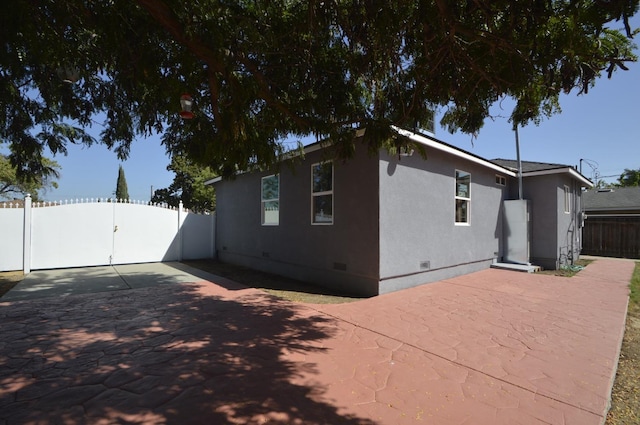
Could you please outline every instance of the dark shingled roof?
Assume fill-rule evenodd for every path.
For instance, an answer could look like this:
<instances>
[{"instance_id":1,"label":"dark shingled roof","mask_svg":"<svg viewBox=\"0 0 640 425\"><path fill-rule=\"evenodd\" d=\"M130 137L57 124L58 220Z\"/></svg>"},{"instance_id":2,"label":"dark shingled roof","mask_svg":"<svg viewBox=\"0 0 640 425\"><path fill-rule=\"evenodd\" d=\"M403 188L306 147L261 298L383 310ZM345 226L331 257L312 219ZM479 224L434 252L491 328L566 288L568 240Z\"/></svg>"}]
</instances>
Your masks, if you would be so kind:
<instances>
[{"instance_id":1,"label":"dark shingled roof","mask_svg":"<svg viewBox=\"0 0 640 425\"><path fill-rule=\"evenodd\" d=\"M561 169L571 167L570 165L537 162L525 161L521 161L523 173L539 171L544 171L556 169ZM494 159L490 161L504 167L517 171L518 164L516 160L498 159Z\"/></svg>"},{"instance_id":2,"label":"dark shingled roof","mask_svg":"<svg viewBox=\"0 0 640 425\"><path fill-rule=\"evenodd\" d=\"M582 193L582 197L583 207L585 211L628 210L640 210L640 187L622 187L610 189L599 189L588 190Z\"/></svg>"}]
</instances>

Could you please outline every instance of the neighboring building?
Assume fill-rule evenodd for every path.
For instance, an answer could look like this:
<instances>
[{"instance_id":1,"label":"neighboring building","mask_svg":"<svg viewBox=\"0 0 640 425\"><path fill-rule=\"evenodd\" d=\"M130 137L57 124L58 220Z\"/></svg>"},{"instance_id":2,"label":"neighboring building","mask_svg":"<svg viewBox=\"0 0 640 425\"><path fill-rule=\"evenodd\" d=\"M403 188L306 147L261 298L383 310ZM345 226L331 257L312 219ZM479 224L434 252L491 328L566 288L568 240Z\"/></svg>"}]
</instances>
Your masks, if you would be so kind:
<instances>
[{"instance_id":1,"label":"neighboring building","mask_svg":"<svg viewBox=\"0 0 640 425\"><path fill-rule=\"evenodd\" d=\"M597 216L609 215L624 216L640 214L640 187L617 187L613 188L605 188L588 190L583 193L584 212L589 216Z\"/></svg>"},{"instance_id":2,"label":"neighboring building","mask_svg":"<svg viewBox=\"0 0 640 425\"><path fill-rule=\"evenodd\" d=\"M370 296L393 291L483 269L503 259L511 227L503 219L504 200L517 199L517 173L507 164L492 162L427 136L404 131L399 132L426 150L427 160L418 155L390 155L385 149L371 155L366 146L357 144L354 158L347 161L332 161L328 150L317 144L306 147L304 159L298 158L292 167L283 165L278 172L255 172L240 174L229 180L214 179L217 201L216 247L219 260L315 283L343 291ZM531 259L544 261L543 266L552 268L576 258L579 252L579 227L575 218L580 206L581 187L592 184L571 167L563 166L547 170L535 170L524 172L525 198L531 200L530 235Z\"/></svg>"},{"instance_id":3,"label":"neighboring building","mask_svg":"<svg viewBox=\"0 0 640 425\"><path fill-rule=\"evenodd\" d=\"M626 258L640 258L640 187L620 187L618 188L594 189L583 192L583 205L586 216L584 234L584 254Z\"/></svg>"}]
</instances>

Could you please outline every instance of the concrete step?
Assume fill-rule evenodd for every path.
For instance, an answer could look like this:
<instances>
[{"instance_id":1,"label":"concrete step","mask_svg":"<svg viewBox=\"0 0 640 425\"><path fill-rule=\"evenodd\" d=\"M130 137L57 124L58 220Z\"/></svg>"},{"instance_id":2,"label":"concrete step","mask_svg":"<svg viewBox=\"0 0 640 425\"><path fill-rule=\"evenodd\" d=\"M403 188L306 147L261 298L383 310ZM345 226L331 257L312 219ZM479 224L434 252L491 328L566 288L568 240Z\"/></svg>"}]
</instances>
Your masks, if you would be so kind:
<instances>
[{"instance_id":1,"label":"concrete step","mask_svg":"<svg viewBox=\"0 0 640 425\"><path fill-rule=\"evenodd\" d=\"M525 264L507 263L498 262L491 264L491 268L501 269L508 270L523 272L532 273L540 271L542 267L538 266L529 264Z\"/></svg>"}]
</instances>

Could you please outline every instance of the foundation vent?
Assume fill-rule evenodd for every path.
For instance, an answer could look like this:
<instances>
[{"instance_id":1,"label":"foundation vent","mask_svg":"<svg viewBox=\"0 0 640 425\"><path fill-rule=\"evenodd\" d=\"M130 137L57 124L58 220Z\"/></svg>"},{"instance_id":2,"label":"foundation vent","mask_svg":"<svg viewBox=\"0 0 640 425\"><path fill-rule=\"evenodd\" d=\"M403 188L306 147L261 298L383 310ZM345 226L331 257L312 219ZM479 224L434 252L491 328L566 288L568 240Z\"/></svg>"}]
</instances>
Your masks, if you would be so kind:
<instances>
[{"instance_id":1,"label":"foundation vent","mask_svg":"<svg viewBox=\"0 0 640 425\"><path fill-rule=\"evenodd\" d=\"M346 271L347 269L347 265L344 263L342 263L334 262L333 267L336 270L342 271Z\"/></svg>"},{"instance_id":2,"label":"foundation vent","mask_svg":"<svg viewBox=\"0 0 640 425\"><path fill-rule=\"evenodd\" d=\"M421 270L428 270L431 268L430 265L430 261L428 260L424 261L421 261L419 264L420 271Z\"/></svg>"}]
</instances>

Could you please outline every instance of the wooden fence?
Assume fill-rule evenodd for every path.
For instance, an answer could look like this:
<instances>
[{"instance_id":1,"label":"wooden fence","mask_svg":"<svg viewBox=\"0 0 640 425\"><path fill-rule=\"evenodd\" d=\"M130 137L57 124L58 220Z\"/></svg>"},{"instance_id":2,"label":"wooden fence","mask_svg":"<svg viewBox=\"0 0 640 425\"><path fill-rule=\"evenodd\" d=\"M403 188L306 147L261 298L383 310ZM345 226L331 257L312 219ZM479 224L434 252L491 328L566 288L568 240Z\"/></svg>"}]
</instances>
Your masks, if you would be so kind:
<instances>
[{"instance_id":1,"label":"wooden fence","mask_svg":"<svg viewBox=\"0 0 640 425\"><path fill-rule=\"evenodd\" d=\"M583 247L581 253L587 255L593 255L609 257L627 258L640 259L640 216L600 215L589 215L585 221L585 225L583 229Z\"/></svg>"}]
</instances>

